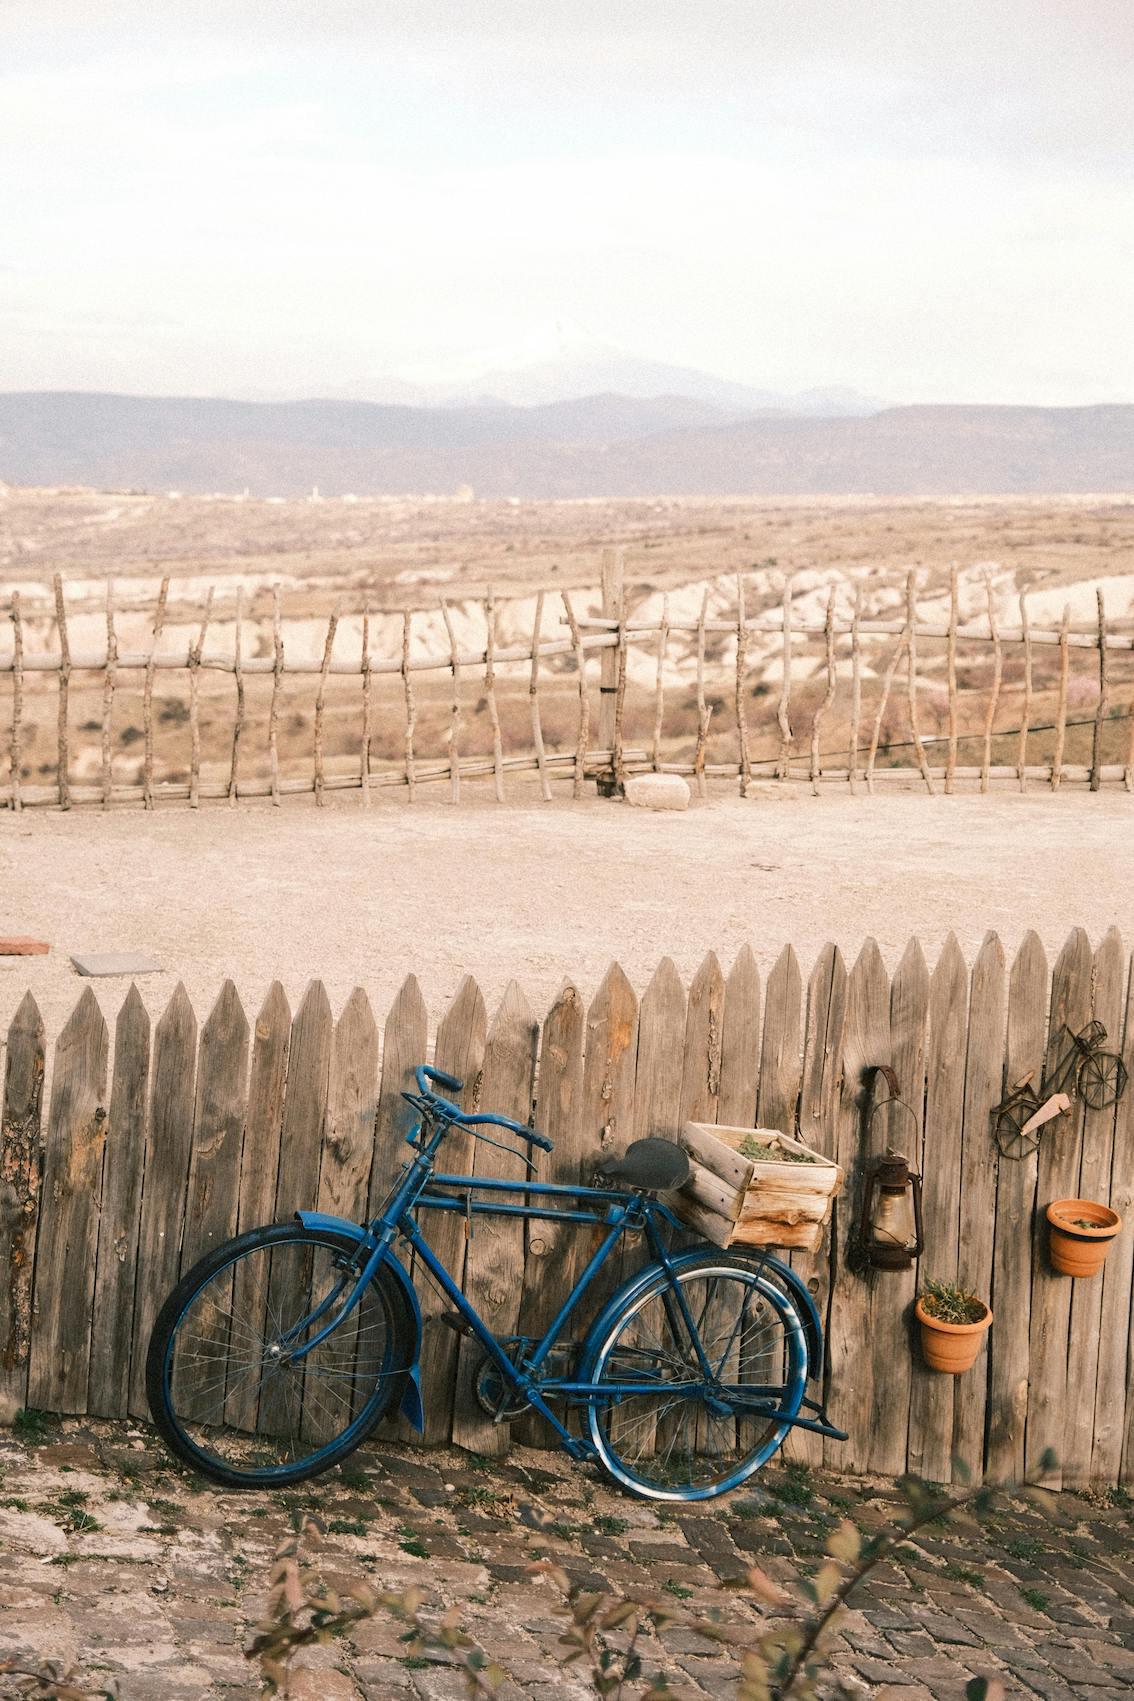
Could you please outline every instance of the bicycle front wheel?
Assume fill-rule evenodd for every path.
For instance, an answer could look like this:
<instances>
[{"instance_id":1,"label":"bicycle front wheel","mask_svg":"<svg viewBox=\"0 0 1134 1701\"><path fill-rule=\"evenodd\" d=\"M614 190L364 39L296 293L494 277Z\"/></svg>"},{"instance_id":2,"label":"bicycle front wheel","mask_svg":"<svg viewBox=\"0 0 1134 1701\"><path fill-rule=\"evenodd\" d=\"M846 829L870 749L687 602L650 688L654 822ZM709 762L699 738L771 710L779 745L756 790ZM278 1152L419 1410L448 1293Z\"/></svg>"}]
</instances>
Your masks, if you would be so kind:
<instances>
[{"instance_id":1,"label":"bicycle front wheel","mask_svg":"<svg viewBox=\"0 0 1134 1701\"><path fill-rule=\"evenodd\" d=\"M344 1308L355 1287L354 1241L290 1222L252 1231L211 1252L188 1272L166 1300L156 1321L147 1356L147 1394L155 1425L175 1455L213 1480L231 1487L279 1486L309 1478L344 1459L398 1403L414 1349L413 1331L400 1285L381 1268L349 1312ZM306 1352L304 1348L333 1323L328 1336Z\"/></svg>"},{"instance_id":2,"label":"bicycle front wheel","mask_svg":"<svg viewBox=\"0 0 1134 1701\"><path fill-rule=\"evenodd\" d=\"M587 1430L604 1467L614 1480L643 1497L673 1502L710 1499L741 1485L778 1449L800 1407L809 1371L804 1327L788 1295L760 1270L722 1251L681 1267L672 1279L663 1271L618 1312L580 1370L580 1379L599 1385L587 1404Z\"/></svg>"}]
</instances>

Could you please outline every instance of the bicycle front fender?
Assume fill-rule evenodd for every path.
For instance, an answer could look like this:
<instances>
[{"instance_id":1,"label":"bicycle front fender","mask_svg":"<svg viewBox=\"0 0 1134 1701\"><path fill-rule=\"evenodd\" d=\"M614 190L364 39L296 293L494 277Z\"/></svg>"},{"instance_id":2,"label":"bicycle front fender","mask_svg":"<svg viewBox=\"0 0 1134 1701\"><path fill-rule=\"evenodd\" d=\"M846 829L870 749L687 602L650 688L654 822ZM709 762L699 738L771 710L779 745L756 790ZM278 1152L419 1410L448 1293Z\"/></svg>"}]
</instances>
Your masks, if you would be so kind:
<instances>
[{"instance_id":1,"label":"bicycle front fender","mask_svg":"<svg viewBox=\"0 0 1134 1701\"><path fill-rule=\"evenodd\" d=\"M399 1284L411 1321L414 1333L412 1361L406 1372L406 1383L400 1407L401 1414L420 1433L424 1428L424 1411L420 1383L420 1358L422 1338L422 1317L417 1294L411 1279L399 1260L390 1248L386 1248L381 1266L387 1269ZM332 1232L359 1244L369 1239L367 1228L355 1222L317 1211L298 1211L295 1216L307 1228Z\"/></svg>"},{"instance_id":2,"label":"bicycle front fender","mask_svg":"<svg viewBox=\"0 0 1134 1701\"><path fill-rule=\"evenodd\" d=\"M780 1259L753 1249L734 1246L723 1255L759 1265L772 1280L785 1289L797 1312L806 1343L809 1378L822 1378L825 1360L824 1338L820 1318L812 1296L798 1273ZM580 1362L585 1362L587 1354L597 1344L612 1320L629 1303L639 1296L664 1269L660 1262L652 1261L622 1285L595 1319L587 1333L580 1352ZM703 1243L671 1256L670 1264L678 1271L721 1249Z\"/></svg>"}]
</instances>

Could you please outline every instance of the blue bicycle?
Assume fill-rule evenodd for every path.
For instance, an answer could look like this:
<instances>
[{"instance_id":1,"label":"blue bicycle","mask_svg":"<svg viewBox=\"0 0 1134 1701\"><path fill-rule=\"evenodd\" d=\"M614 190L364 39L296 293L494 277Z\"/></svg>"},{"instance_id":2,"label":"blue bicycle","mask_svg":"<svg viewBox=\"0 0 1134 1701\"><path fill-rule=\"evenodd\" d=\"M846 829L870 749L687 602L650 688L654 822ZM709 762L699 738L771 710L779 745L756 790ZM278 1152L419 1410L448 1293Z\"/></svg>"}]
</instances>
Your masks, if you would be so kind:
<instances>
[{"instance_id":1,"label":"blue bicycle","mask_svg":"<svg viewBox=\"0 0 1134 1701\"><path fill-rule=\"evenodd\" d=\"M775 1452L793 1426L846 1439L804 1390L823 1371L823 1331L811 1297L798 1274L768 1253L723 1251L706 1243L670 1251L682 1225L658 1196L685 1180L689 1161L677 1144L649 1137L599 1166L605 1186L573 1186L436 1173L434 1160L451 1129L499 1129L549 1151L545 1137L503 1116L467 1113L445 1095L463 1089L455 1078L423 1066L416 1070L418 1092L403 1094L421 1117L407 1138L415 1154L401 1170L375 1219L364 1225L316 1212L241 1235L202 1258L168 1297L157 1318L147 1357L147 1393L155 1424L174 1453L211 1479L230 1487L284 1486L342 1463L388 1413L400 1412L420 1430L423 1416L418 1373L422 1320L415 1289L394 1248L399 1237L454 1307L444 1321L477 1339L484 1353L473 1383L476 1399L500 1422L530 1408L542 1416L572 1458L598 1461L618 1484L643 1497L673 1501L706 1500L740 1486ZM416 1220L427 1209L599 1226L599 1245L542 1338L495 1337L431 1249ZM563 1333L608 1259L627 1234L643 1234L651 1260L603 1305L578 1345Z\"/></svg>"}]
</instances>

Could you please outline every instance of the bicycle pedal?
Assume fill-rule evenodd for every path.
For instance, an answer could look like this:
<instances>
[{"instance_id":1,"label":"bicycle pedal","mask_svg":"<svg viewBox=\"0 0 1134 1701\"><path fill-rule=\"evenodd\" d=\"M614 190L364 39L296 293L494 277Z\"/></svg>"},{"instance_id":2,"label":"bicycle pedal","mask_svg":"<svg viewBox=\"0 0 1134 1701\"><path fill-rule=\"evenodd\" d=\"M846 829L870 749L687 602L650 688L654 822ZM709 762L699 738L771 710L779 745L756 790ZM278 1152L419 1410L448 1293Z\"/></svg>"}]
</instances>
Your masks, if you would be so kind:
<instances>
[{"instance_id":1,"label":"bicycle pedal","mask_svg":"<svg viewBox=\"0 0 1134 1701\"><path fill-rule=\"evenodd\" d=\"M465 1319L458 1313L454 1311L446 1311L438 1314L438 1321L460 1335L471 1337L473 1331Z\"/></svg>"}]
</instances>

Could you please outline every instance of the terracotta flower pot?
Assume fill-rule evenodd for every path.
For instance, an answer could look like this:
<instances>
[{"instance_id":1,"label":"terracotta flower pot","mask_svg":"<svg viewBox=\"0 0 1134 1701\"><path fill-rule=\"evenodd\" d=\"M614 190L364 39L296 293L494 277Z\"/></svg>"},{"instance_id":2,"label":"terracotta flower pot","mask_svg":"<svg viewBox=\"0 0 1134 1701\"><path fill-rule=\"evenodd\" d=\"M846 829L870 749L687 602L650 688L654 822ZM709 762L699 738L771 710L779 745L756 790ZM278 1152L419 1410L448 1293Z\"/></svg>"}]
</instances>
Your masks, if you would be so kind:
<instances>
[{"instance_id":1,"label":"terracotta flower pot","mask_svg":"<svg viewBox=\"0 0 1134 1701\"><path fill-rule=\"evenodd\" d=\"M951 1324L933 1316L925 1310L920 1297L915 1304L915 1314L920 1326L922 1354L928 1367L935 1371L957 1375L971 1368L978 1354L984 1334L992 1322L992 1310L986 1306L985 1314L980 1320L967 1324Z\"/></svg>"},{"instance_id":2,"label":"terracotta flower pot","mask_svg":"<svg viewBox=\"0 0 1134 1701\"><path fill-rule=\"evenodd\" d=\"M1122 1228L1122 1219L1115 1211L1097 1202L1081 1199L1065 1199L1050 1203L1045 1213L1049 1224L1049 1256L1054 1271L1076 1277L1091 1277L1101 1269L1112 1242Z\"/></svg>"}]
</instances>

